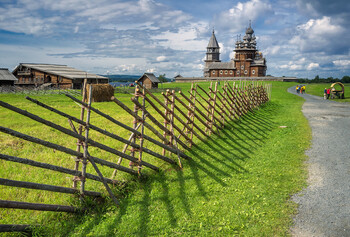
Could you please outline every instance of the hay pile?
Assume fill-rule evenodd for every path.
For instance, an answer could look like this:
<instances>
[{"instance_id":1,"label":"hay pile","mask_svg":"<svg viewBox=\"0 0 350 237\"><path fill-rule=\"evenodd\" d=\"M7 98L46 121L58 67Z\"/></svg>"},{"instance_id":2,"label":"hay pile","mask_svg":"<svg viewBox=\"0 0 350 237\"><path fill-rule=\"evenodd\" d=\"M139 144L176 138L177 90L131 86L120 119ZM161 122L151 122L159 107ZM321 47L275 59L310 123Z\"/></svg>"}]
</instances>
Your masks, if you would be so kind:
<instances>
[{"instance_id":1,"label":"hay pile","mask_svg":"<svg viewBox=\"0 0 350 237\"><path fill-rule=\"evenodd\" d=\"M92 87L92 102L98 102L111 101L111 97L114 96L114 87L109 84L93 84ZM89 94L89 92L90 84L87 84L86 89L87 97Z\"/></svg>"}]
</instances>

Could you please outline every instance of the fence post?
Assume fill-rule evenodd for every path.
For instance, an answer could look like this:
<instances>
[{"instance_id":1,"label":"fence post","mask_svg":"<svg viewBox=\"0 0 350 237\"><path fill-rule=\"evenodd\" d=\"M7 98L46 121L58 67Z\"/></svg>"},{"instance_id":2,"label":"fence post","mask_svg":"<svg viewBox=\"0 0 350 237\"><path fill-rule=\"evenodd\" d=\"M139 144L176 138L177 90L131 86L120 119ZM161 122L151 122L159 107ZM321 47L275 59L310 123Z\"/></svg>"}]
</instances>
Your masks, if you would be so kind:
<instances>
[{"instance_id":1,"label":"fence post","mask_svg":"<svg viewBox=\"0 0 350 237\"><path fill-rule=\"evenodd\" d=\"M166 109L165 109L164 113L166 118L164 118L164 127L168 129L168 125L169 113L168 109ZM165 94L166 96L164 103L164 105L168 108L168 102L167 98L169 95L169 90L166 90ZM165 140L167 139L167 132L165 131L164 130L163 135ZM165 155L166 151L163 147L162 153L163 157ZM169 144L170 146L172 145L171 141ZM166 144L166 142L165 141L162 143ZM170 139L168 140L170 141Z\"/></svg>"},{"instance_id":2,"label":"fence post","mask_svg":"<svg viewBox=\"0 0 350 237\"><path fill-rule=\"evenodd\" d=\"M86 93L87 79L84 79L82 95L82 102L86 102ZM79 162L80 162L78 157L75 157L75 165L74 170L79 170ZM77 146L76 151L80 152L80 148L81 148L82 141L78 139L77 142ZM75 176L73 179L73 188L77 188L77 182L79 178ZM80 120L83 120L84 118L84 113L85 109L83 106L81 107ZM83 125L79 125L78 132L79 135L83 134L82 133Z\"/></svg>"},{"instance_id":3,"label":"fence post","mask_svg":"<svg viewBox=\"0 0 350 237\"><path fill-rule=\"evenodd\" d=\"M89 88L89 94L87 111L86 119L85 132L85 139L83 143L83 149L84 149L82 161L82 171L81 184L80 189L81 195L84 195L85 187L86 174L87 158L89 154L88 153L88 147L89 129L90 116L91 112L90 109L92 98L92 86L90 83Z\"/></svg>"},{"instance_id":4,"label":"fence post","mask_svg":"<svg viewBox=\"0 0 350 237\"><path fill-rule=\"evenodd\" d=\"M138 101L139 95L139 88L136 84L134 94L135 99ZM137 130L136 129L139 121L136 117L134 117L133 124L133 129ZM137 116L140 108L135 104L134 105L134 112ZM131 161L129 162L129 166L132 170L133 168L133 167L137 165L135 162ZM133 147L131 147L131 151L130 156L135 157L135 148ZM136 136L133 136L131 140L132 143L136 143Z\"/></svg>"},{"instance_id":5,"label":"fence post","mask_svg":"<svg viewBox=\"0 0 350 237\"><path fill-rule=\"evenodd\" d=\"M191 131L188 131L187 129L187 133L189 132L191 133L190 138L191 139L190 148L192 147L193 134L194 124L194 117L195 109L196 109L195 105L196 89L195 91L193 87L194 85L193 81L191 85L190 99L192 103L189 103L188 106L191 109L189 110L188 111L188 117L191 119L187 120L189 125L190 123L191 125Z\"/></svg>"}]
</instances>

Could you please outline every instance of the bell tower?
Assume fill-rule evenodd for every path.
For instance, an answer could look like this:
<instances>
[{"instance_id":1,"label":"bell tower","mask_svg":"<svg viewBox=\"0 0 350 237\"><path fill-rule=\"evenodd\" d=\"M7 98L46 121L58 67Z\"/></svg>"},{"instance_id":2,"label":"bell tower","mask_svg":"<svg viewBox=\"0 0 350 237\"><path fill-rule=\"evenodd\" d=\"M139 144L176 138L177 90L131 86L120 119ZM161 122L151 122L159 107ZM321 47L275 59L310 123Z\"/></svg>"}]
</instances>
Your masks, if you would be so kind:
<instances>
[{"instance_id":1,"label":"bell tower","mask_svg":"<svg viewBox=\"0 0 350 237\"><path fill-rule=\"evenodd\" d=\"M205 62L204 75L205 77L208 76L209 71L209 67L212 62L221 62L220 59L220 48L215 35L214 28L210 39L207 47L206 58Z\"/></svg>"}]
</instances>

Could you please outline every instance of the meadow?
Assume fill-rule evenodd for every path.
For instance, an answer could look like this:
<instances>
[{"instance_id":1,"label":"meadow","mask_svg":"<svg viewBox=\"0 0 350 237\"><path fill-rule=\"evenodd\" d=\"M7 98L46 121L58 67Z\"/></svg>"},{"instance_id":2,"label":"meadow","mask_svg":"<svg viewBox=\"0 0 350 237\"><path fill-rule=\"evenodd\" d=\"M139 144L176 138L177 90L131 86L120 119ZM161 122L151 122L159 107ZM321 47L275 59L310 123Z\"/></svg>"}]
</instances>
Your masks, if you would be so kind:
<instances>
[{"instance_id":1,"label":"meadow","mask_svg":"<svg viewBox=\"0 0 350 237\"><path fill-rule=\"evenodd\" d=\"M306 87L306 93L309 94L321 97L323 97L325 87L326 88L330 88L330 87L332 83L321 83L317 84L307 84ZM344 85L343 83L345 90L345 99L337 99L339 98L331 99L338 102L350 102L350 85L349 83L345 83ZM342 89L337 84L336 89Z\"/></svg>"},{"instance_id":2,"label":"meadow","mask_svg":"<svg viewBox=\"0 0 350 237\"><path fill-rule=\"evenodd\" d=\"M94 206L89 213L78 215L61 213L0 209L0 224L39 224L43 226L34 229L35 235L80 236L102 236L131 235L141 236L154 235L177 235L194 236L205 235L282 236L287 235L297 206L289 199L305 186L306 172L304 165L305 151L310 144L311 132L306 119L301 112L302 98L290 94L285 91L296 83L273 82L272 100L263 106L239 120L233 121L217 134L213 135L207 142L194 141L198 145L186 153L194 159L182 161L183 170L148 156L143 158L161 167L162 171L158 173L146 168L142 170L148 177L141 180L118 171L117 179L127 182L125 186L116 186L112 189L120 201L120 207L116 208L107 196L105 202L96 204L89 199L81 205L77 197L48 192L5 187L0 185L0 199L7 200L72 205ZM0 152L6 154L62 166L73 169L74 160L65 154L0 133ZM76 145L76 140L16 113L0 108L0 125L74 149ZM11 179L72 187L71 177L42 169L1 161L0 177ZM1 94L1 100L38 115L63 126L69 128L67 120L37 106L26 100L23 95ZM31 97L79 118L80 108L64 95L35 95ZM93 103L94 107L131 126L132 118L112 102ZM127 138L130 134L93 113L91 123ZM91 137L119 150L123 147L122 143L111 140L98 133L91 132ZM115 162L119 158L92 148L92 152L95 156ZM88 180L87 189L106 193L102 184ZM190 83L170 83L168 87L180 87L185 93L190 89ZM117 93L116 97L131 108L130 95ZM106 177L110 177L114 170L101 166L101 170ZM161 148L146 143L147 147L161 153ZM88 172L94 174L92 167L88 165ZM208 87L209 83L198 83L203 87ZM125 166L129 162L123 161Z\"/></svg>"}]
</instances>

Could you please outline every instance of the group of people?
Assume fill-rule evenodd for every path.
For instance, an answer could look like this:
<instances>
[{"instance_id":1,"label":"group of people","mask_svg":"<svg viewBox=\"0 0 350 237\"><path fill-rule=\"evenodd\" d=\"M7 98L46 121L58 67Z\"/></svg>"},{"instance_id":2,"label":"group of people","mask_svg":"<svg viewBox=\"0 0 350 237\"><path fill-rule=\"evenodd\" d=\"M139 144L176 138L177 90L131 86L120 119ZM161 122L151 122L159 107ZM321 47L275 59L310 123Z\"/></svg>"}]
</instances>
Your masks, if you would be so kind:
<instances>
[{"instance_id":1,"label":"group of people","mask_svg":"<svg viewBox=\"0 0 350 237\"><path fill-rule=\"evenodd\" d=\"M304 94L306 89L305 85L297 85L296 87L296 91L299 95L299 93Z\"/></svg>"},{"instance_id":2,"label":"group of people","mask_svg":"<svg viewBox=\"0 0 350 237\"><path fill-rule=\"evenodd\" d=\"M331 90L330 88L325 88L324 91L324 99L329 99L330 98Z\"/></svg>"}]
</instances>

